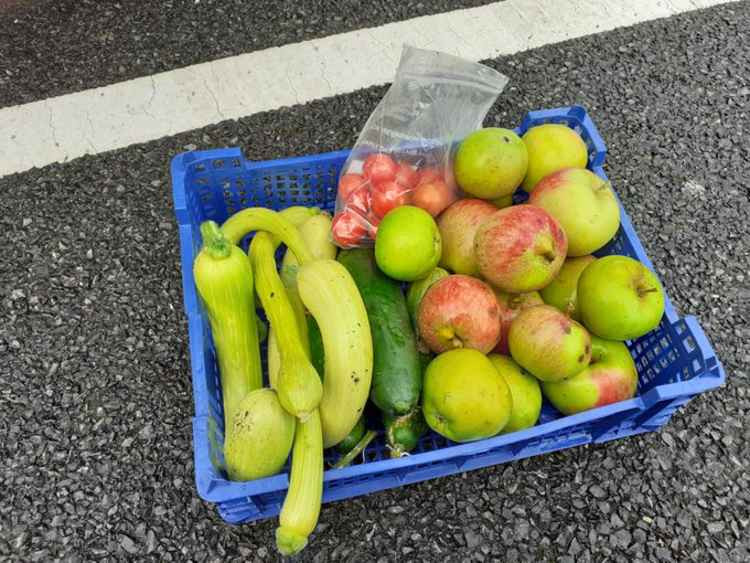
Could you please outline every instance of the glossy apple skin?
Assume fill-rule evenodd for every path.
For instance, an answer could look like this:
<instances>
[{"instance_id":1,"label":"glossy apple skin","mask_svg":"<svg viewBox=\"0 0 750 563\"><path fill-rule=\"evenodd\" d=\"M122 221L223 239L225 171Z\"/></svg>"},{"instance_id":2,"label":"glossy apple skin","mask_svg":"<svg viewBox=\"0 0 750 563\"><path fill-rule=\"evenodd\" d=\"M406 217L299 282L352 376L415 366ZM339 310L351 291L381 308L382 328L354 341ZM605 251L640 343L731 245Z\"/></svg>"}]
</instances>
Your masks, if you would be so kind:
<instances>
[{"instance_id":1,"label":"glossy apple skin","mask_svg":"<svg viewBox=\"0 0 750 563\"><path fill-rule=\"evenodd\" d=\"M542 381L558 381L571 377L582 370L588 365L591 355L591 342L590 335L583 326L569 318L553 307L546 305L539 305L522 310L511 324L508 337L511 356L518 364Z\"/></svg>"},{"instance_id":2,"label":"glossy apple skin","mask_svg":"<svg viewBox=\"0 0 750 563\"><path fill-rule=\"evenodd\" d=\"M664 313L665 301L663 288L655 274L640 262L627 256L611 255L600 258L585 268L578 281L578 308L583 324L594 334L602 338L621 341L639 338L658 326Z\"/></svg>"},{"instance_id":3,"label":"glossy apple skin","mask_svg":"<svg viewBox=\"0 0 750 563\"><path fill-rule=\"evenodd\" d=\"M542 391L552 405L563 414L569 415L629 399L635 396L638 384L638 376L635 364L627 347L621 342L607 340L592 336L592 356L590 364L583 370L571 378L558 382L542 383Z\"/></svg>"},{"instance_id":4,"label":"glossy apple skin","mask_svg":"<svg viewBox=\"0 0 750 563\"><path fill-rule=\"evenodd\" d=\"M562 266L567 253L567 239L565 233L557 221L543 209L526 204L513 206L496 211L482 222L475 235L474 242L475 254L480 275L494 286L509 293L520 293L538 290L544 287L555 277Z\"/></svg>"},{"instance_id":5,"label":"glossy apple skin","mask_svg":"<svg viewBox=\"0 0 750 563\"><path fill-rule=\"evenodd\" d=\"M544 304L539 292L534 291L520 294L510 294L497 290L495 292L500 308L501 335L497 345L493 351L499 354L506 355L510 355L508 343L508 333L512 322L522 310L531 307Z\"/></svg>"},{"instance_id":6,"label":"glossy apple skin","mask_svg":"<svg viewBox=\"0 0 750 563\"><path fill-rule=\"evenodd\" d=\"M456 274L478 275L478 268L474 250L474 236L481 223L498 209L495 206L485 200L473 198L459 200L448 207L440 216L437 221L443 241L443 248L440 265Z\"/></svg>"},{"instance_id":7,"label":"glossy apple skin","mask_svg":"<svg viewBox=\"0 0 750 563\"><path fill-rule=\"evenodd\" d=\"M620 212L616 197L609 183L589 170L568 168L558 171L542 179L535 187L527 203L543 208L557 220L565 231L568 241L568 256L574 257L588 255L598 250L608 243L617 233L620 223Z\"/></svg>"},{"instance_id":8,"label":"glossy apple skin","mask_svg":"<svg viewBox=\"0 0 750 563\"><path fill-rule=\"evenodd\" d=\"M559 310L575 320L580 321L580 317L577 305L577 287L579 278L584 269L592 262L597 259L593 256L585 256L566 259L561 269L555 278L544 288L539 292L544 302L555 307Z\"/></svg>"},{"instance_id":9,"label":"glossy apple skin","mask_svg":"<svg viewBox=\"0 0 750 563\"><path fill-rule=\"evenodd\" d=\"M424 295L419 305L418 316L419 334L427 346L436 354L455 348L472 348L486 354L492 350L497 343L500 332L499 308L494 292L487 284L473 277L455 274L443 278L434 283Z\"/></svg>"}]
</instances>

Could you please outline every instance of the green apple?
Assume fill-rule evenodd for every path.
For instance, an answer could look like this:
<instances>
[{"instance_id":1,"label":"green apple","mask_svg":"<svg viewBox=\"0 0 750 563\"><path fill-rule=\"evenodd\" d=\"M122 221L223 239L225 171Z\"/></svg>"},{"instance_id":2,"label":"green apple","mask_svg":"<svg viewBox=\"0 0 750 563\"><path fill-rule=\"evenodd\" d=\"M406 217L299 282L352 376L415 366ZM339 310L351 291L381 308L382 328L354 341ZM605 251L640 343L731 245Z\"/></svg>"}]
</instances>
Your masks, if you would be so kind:
<instances>
[{"instance_id":1,"label":"green apple","mask_svg":"<svg viewBox=\"0 0 750 563\"><path fill-rule=\"evenodd\" d=\"M539 181L546 176L563 168L586 168L588 160L588 152L585 143L575 130L564 125L549 123L530 128L522 137L528 153L528 165L527 172L522 184L523 189L531 193Z\"/></svg>"},{"instance_id":2,"label":"green apple","mask_svg":"<svg viewBox=\"0 0 750 563\"><path fill-rule=\"evenodd\" d=\"M592 335L592 355L590 364L582 371L570 378L559 382L542 383L543 393L557 410L568 415L632 398L636 393L638 382L637 370L628 348L621 342L605 340Z\"/></svg>"},{"instance_id":3,"label":"green apple","mask_svg":"<svg viewBox=\"0 0 750 563\"><path fill-rule=\"evenodd\" d=\"M389 277L402 281L414 281L425 276L436 267L441 255L442 243L439 230L432 216L421 208L409 205L401 205L388 212L379 224L375 240L375 256L378 267Z\"/></svg>"},{"instance_id":4,"label":"green apple","mask_svg":"<svg viewBox=\"0 0 750 563\"><path fill-rule=\"evenodd\" d=\"M444 352L431 361L425 372L423 390L423 414L428 425L436 432L456 442L466 442L494 436L504 428L510 419L513 406L511 391L505 380L498 372L491 361L479 351L467 348L462 348Z\"/></svg>"},{"instance_id":5,"label":"green apple","mask_svg":"<svg viewBox=\"0 0 750 563\"><path fill-rule=\"evenodd\" d=\"M533 427L538 420L541 411L542 397L539 381L523 369L510 357L491 353L488 357L510 388L513 405L509 422L503 429L501 433L509 433Z\"/></svg>"},{"instance_id":6,"label":"green apple","mask_svg":"<svg viewBox=\"0 0 750 563\"><path fill-rule=\"evenodd\" d=\"M511 356L521 366L542 381L557 381L573 376L588 365L591 354L591 343L589 334L585 328L550 305L538 305L521 311L511 324L508 337Z\"/></svg>"},{"instance_id":7,"label":"green apple","mask_svg":"<svg viewBox=\"0 0 750 563\"><path fill-rule=\"evenodd\" d=\"M609 255L598 259L587 266L583 271L578 282L578 308L583 324L594 334L602 338L613 340L629 340L639 338L658 326L664 313L665 299L662 286L655 274L640 262L627 256Z\"/></svg>"},{"instance_id":8,"label":"green apple","mask_svg":"<svg viewBox=\"0 0 750 563\"><path fill-rule=\"evenodd\" d=\"M478 198L493 199L512 194L518 187L526 174L527 168L527 149L520 137L512 130L500 128L484 128L473 132L462 141L456 153L453 169L456 181L464 192Z\"/></svg>"},{"instance_id":9,"label":"green apple","mask_svg":"<svg viewBox=\"0 0 750 563\"><path fill-rule=\"evenodd\" d=\"M609 183L589 170L583 169L568 168L556 172L543 178L536 186L530 196L528 203L545 209L561 224L568 238L568 256L576 257L589 254L599 249L612 239L617 232L620 222L620 212L616 197Z\"/></svg>"},{"instance_id":10,"label":"green apple","mask_svg":"<svg viewBox=\"0 0 750 563\"><path fill-rule=\"evenodd\" d=\"M584 269L592 262L597 259L594 256L589 255L578 257L566 259L558 275L544 288L539 292L544 302L555 307L575 320L580 321L580 317L577 307L577 287L579 278Z\"/></svg>"},{"instance_id":11,"label":"green apple","mask_svg":"<svg viewBox=\"0 0 750 563\"><path fill-rule=\"evenodd\" d=\"M502 208L510 207L513 203L513 194L508 194L508 195L497 198L492 199L491 202L494 205L499 209L504 209Z\"/></svg>"}]
</instances>

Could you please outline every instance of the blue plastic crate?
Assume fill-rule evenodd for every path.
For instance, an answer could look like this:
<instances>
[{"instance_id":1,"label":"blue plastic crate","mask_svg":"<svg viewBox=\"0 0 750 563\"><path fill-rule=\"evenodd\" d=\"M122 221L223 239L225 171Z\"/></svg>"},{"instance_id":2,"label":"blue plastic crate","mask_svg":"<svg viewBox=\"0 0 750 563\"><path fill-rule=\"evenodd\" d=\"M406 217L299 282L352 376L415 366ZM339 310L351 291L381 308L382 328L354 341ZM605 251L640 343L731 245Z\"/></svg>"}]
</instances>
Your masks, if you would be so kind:
<instances>
[{"instance_id":1,"label":"blue plastic crate","mask_svg":"<svg viewBox=\"0 0 750 563\"><path fill-rule=\"evenodd\" d=\"M279 209L294 205L316 206L332 211L335 202L337 179L349 151L261 162L246 162L239 148L181 153L171 163L174 205L179 227L185 309L187 313L195 410L193 421L194 452L197 490L201 498L217 504L220 515L226 522L239 523L277 515L289 484L286 470L278 475L249 482L229 482L222 468L223 418L220 383L208 324L199 304L192 275L192 264L200 245L199 224L209 218L220 223L239 209L259 205ZM693 316L679 318L668 298L665 314L659 327L640 339L627 343L639 370L639 388L636 398L566 417L545 402L539 423L530 429L466 444L456 444L434 433L425 436L411 456L390 460L381 435L365 450L363 462L342 469L325 471L324 502L339 500L402 485L590 443L597 443L658 429L667 423L674 411L697 394L724 384L725 373L704 333ZM603 178L606 146L584 108L575 106L527 113L516 133L522 134L533 125L552 122L565 124L575 129L588 144L590 169ZM621 204L621 227L615 239L597 255L622 254L631 256L653 268ZM517 201L526 195L519 191Z\"/></svg>"}]
</instances>

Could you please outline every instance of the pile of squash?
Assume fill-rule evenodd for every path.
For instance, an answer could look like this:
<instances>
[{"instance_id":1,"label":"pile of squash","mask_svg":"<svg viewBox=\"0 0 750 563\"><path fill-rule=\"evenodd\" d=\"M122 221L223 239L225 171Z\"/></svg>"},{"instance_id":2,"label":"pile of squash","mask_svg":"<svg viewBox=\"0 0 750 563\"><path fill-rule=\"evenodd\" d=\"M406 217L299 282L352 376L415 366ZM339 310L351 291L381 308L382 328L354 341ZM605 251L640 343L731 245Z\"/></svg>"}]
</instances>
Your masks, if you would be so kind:
<instances>
[{"instance_id":1,"label":"pile of squash","mask_svg":"<svg viewBox=\"0 0 750 563\"><path fill-rule=\"evenodd\" d=\"M229 479L243 481L278 474L291 453L292 457L289 487L279 518L276 534L277 549L284 555L298 553L317 524L321 504L324 470L323 449L343 442L360 423L370 389L373 367L372 339L366 308L349 271L335 259L336 249L329 240L331 218L317 208L291 207L279 212L255 206L236 213L220 226L209 220L201 225L202 246L193 266L195 284L210 323L222 384L225 432L224 454ZM268 340L269 387L264 389L255 298L257 294L270 325ZM324 373L319 375L311 359L307 310L318 328L324 357ZM274 254L281 242L288 248L278 272ZM250 232L255 232L247 255L238 244Z\"/></svg>"}]
</instances>

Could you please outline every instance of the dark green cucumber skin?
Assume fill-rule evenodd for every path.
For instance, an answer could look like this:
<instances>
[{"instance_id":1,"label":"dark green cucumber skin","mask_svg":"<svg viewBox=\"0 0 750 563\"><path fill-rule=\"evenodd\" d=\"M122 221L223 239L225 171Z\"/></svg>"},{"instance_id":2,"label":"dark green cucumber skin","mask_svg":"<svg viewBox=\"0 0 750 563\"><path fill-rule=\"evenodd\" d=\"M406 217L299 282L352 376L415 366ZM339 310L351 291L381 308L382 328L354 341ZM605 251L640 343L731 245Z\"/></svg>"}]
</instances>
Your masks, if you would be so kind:
<instances>
[{"instance_id":1,"label":"dark green cucumber skin","mask_svg":"<svg viewBox=\"0 0 750 563\"><path fill-rule=\"evenodd\" d=\"M418 406L407 414L399 416L391 416L384 413L383 420L386 432L386 441L390 450L390 457L395 458L400 457L412 451L418 443L421 437L426 434L428 427L422 413L421 408Z\"/></svg>"},{"instance_id":2,"label":"dark green cucumber skin","mask_svg":"<svg viewBox=\"0 0 750 563\"><path fill-rule=\"evenodd\" d=\"M308 333L310 354L310 359L311 363L318 373L322 381L324 378L324 351L321 333L317 323L312 315L307 314L306 317L308 329Z\"/></svg>"},{"instance_id":3,"label":"dark green cucumber skin","mask_svg":"<svg viewBox=\"0 0 750 563\"><path fill-rule=\"evenodd\" d=\"M418 404L422 385L422 373L415 334L413 330L404 295L399 284L380 271L376 264L373 249L359 248L340 251L338 261L347 268L359 290L367 311L373 342L374 359L372 385L370 395L372 402L383 412L390 415L407 414Z\"/></svg>"},{"instance_id":4,"label":"dark green cucumber skin","mask_svg":"<svg viewBox=\"0 0 750 563\"><path fill-rule=\"evenodd\" d=\"M366 427L364 421L364 417L360 417L360 418L352 430L340 443L336 445L336 450L343 455L347 454L350 451L357 445L364 435L366 431Z\"/></svg>"}]
</instances>

